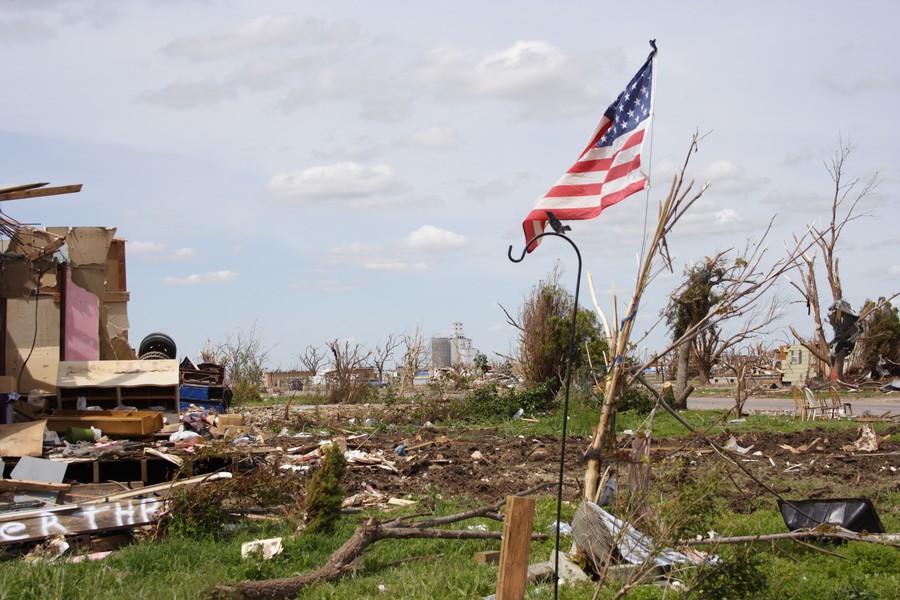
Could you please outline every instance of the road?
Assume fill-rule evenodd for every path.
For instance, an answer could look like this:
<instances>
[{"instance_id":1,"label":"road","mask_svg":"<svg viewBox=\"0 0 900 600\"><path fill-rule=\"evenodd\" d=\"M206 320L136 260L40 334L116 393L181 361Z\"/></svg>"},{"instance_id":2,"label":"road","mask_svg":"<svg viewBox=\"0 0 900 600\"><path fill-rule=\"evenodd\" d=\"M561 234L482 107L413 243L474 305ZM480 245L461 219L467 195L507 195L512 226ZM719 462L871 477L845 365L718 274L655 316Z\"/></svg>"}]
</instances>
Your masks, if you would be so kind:
<instances>
[{"instance_id":1,"label":"road","mask_svg":"<svg viewBox=\"0 0 900 600\"><path fill-rule=\"evenodd\" d=\"M842 401L850 402L854 415L861 415L867 413L874 415L880 415L887 411L896 414L900 414L900 394L890 394L878 397L855 398L853 394L841 394ZM744 406L745 412L773 413L778 412L793 412L794 406L793 400L789 398L771 398L751 397ZM733 398L724 396L719 397L707 396L702 397L690 396L688 400L688 409L726 409L731 407L734 402Z\"/></svg>"}]
</instances>

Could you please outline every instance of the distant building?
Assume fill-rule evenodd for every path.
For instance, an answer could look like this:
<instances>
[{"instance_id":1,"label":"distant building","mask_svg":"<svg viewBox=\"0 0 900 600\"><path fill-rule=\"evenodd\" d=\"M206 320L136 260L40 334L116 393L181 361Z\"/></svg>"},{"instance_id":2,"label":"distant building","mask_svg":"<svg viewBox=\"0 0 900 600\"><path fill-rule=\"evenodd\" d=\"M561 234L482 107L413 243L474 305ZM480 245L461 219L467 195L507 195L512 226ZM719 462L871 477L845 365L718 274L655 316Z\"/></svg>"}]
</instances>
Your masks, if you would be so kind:
<instances>
[{"instance_id":1,"label":"distant building","mask_svg":"<svg viewBox=\"0 0 900 600\"><path fill-rule=\"evenodd\" d=\"M780 366L782 377L782 385L803 387L809 379L823 378L827 366L818 359L806 348L798 344L792 344L779 347Z\"/></svg>"},{"instance_id":2,"label":"distant building","mask_svg":"<svg viewBox=\"0 0 900 600\"><path fill-rule=\"evenodd\" d=\"M453 334L449 337L433 337L431 341L432 365L434 369L451 368L458 366L472 366L477 351L472 345L472 340L464 336L462 322L454 322L453 327Z\"/></svg>"},{"instance_id":3,"label":"distant building","mask_svg":"<svg viewBox=\"0 0 900 600\"><path fill-rule=\"evenodd\" d=\"M311 371L295 371L266 371L264 374L264 387L271 392L277 392L298 391L303 390L304 386L313 375Z\"/></svg>"}]
</instances>

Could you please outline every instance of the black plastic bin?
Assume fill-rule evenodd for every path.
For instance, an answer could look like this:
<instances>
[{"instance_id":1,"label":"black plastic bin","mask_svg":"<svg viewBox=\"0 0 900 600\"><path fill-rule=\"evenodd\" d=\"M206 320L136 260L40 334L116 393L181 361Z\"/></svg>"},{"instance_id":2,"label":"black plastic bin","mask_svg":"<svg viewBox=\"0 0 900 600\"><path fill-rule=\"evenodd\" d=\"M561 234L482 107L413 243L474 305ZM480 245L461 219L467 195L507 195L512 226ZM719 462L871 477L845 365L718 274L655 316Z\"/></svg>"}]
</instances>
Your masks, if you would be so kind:
<instances>
[{"instance_id":1,"label":"black plastic bin","mask_svg":"<svg viewBox=\"0 0 900 600\"><path fill-rule=\"evenodd\" d=\"M792 531L805 528L810 529L822 524L828 524L837 525L855 532L884 533L884 529L876 510L871 501L864 498L843 498L839 499L777 500L785 524Z\"/></svg>"}]
</instances>

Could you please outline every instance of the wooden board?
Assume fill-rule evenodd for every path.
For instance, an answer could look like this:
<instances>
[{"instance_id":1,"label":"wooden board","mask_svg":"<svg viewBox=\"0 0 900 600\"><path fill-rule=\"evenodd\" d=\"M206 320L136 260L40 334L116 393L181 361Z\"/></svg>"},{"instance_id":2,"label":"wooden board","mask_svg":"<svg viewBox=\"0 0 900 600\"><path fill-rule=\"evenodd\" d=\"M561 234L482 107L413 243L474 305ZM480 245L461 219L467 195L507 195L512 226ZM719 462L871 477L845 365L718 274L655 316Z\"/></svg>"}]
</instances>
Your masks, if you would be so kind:
<instances>
[{"instance_id":1,"label":"wooden board","mask_svg":"<svg viewBox=\"0 0 900 600\"><path fill-rule=\"evenodd\" d=\"M37 188L21 190L22 186L17 186L19 187L21 191L3 191L0 195L0 201L6 201L56 195L81 192L82 184L76 184L70 185L47 188Z\"/></svg>"},{"instance_id":2,"label":"wooden board","mask_svg":"<svg viewBox=\"0 0 900 600\"><path fill-rule=\"evenodd\" d=\"M130 528L150 524L155 516L163 510L164 503L156 499L140 499L98 504L70 506L42 511L30 511L19 516L12 515L10 519L0 523L0 546L43 539L53 535L72 535Z\"/></svg>"},{"instance_id":3,"label":"wooden board","mask_svg":"<svg viewBox=\"0 0 900 600\"><path fill-rule=\"evenodd\" d=\"M47 420L30 422L0 425L0 457L19 457L28 456L41 457L43 449L43 434Z\"/></svg>"},{"instance_id":4,"label":"wooden board","mask_svg":"<svg viewBox=\"0 0 900 600\"><path fill-rule=\"evenodd\" d=\"M148 435L160 430L163 426L162 412L152 411L91 411L59 410L54 415L47 418L47 427L52 430L61 433L65 432L69 427L84 428L96 427L105 435L139 436Z\"/></svg>"},{"instance_id":5,"label":"wooden board","mask_svg":"<svg viewBox=\"0 0 900 600\"><path fill-rule=\"evenodd\" d=\"M529 563L535 504L535 498L516 496L508 496L507 501L496 593L496 600L521 600L524 596Z\"/></svg>"}]
</instances>

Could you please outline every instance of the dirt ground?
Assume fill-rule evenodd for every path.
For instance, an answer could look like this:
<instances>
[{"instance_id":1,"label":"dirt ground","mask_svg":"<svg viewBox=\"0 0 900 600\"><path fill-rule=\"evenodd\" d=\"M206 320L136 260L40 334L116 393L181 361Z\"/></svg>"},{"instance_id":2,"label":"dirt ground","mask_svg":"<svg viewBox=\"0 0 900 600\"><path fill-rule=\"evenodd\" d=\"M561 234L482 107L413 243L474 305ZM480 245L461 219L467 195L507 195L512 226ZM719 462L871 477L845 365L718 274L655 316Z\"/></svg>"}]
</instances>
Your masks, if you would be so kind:
<instances>
[{"instance_id":1,"label":"dirt ground","mask_svg":"<svg viewBox=\"0 0 900 600\"><path fill-rule=\"evenodd\" d=\"M363 504L366 498L442 495L447 496L467 495L489 503L544 483L553 484L545 493L554 494L559 475L560 440L554 437L520 435L511 439L495 429L460 430L425 425L411 430L383 425L346 432L348 450L358 450L359 460L352 460L345 484L346 495L358 495ZM827 431L811 424L807 431L796 433L748 433L735 436L735 443L747 453L731 453L757 477L780 493L790 498L879 496L900 490L900 443L885 439L899 429L894 426L876 437L877 450L861 451L852 447L859 437L859 430ZM699 471L712 468L728 469L746 488L733 490L737 496L746 497L746 491L760 488L701 440L686 438L652 440L651 465L662 466L677 460L681 468ZM580 497L585 464L581 456L590 439L572 436L566 440L565 497L573 499ZM321 439L332 436L321 430L326 424L334 431L351 423L364 425L366 416L351 408L318 413L308 429ZM618 460L608 463L627 470L630 438L619 439ZM263 425L271 411L259 410L252 419ZM281 438L276 442L286 448L297 443L295 438ZM712 439L726 446L731 436L725 432Z\"/></svg>"}]
</instances>

